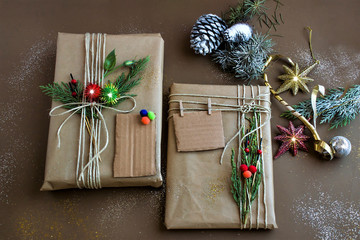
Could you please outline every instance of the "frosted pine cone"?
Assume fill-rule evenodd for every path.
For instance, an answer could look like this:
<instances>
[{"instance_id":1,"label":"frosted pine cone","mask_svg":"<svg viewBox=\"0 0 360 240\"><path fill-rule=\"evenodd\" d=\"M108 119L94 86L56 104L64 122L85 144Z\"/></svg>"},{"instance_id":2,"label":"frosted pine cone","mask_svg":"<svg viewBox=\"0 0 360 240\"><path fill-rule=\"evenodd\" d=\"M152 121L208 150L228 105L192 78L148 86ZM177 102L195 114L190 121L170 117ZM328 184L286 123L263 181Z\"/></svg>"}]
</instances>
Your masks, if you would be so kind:
<instances>
[{"instance_id":1,"label":"frosted pine cone","mask_svg":"<svg viewBox=\"0 0 360 240\"><path fill-rule=\"evenodd\" d=\"M248 24L244 23L240 23L236 24L227 29L226 30L224 33L224 40L230 42L245 42L249 40L251 38L252 34L252 29Z\"/></svg>"},{"instance_id":2,"label":"frosted pine cone","mask_svg":"<svg viewBox=\"0 0 360 240\"><path fill-rule=\"evenodd\" d=\"M223 33L227 27L225 22L221 18L216 15L212 14L205 14L200 17L196 22L191 32L190 41L190 47L194 49L196 54L200 54L204 55L208 54L217 49L223 40Z\"/></svg>"}]
</instances>

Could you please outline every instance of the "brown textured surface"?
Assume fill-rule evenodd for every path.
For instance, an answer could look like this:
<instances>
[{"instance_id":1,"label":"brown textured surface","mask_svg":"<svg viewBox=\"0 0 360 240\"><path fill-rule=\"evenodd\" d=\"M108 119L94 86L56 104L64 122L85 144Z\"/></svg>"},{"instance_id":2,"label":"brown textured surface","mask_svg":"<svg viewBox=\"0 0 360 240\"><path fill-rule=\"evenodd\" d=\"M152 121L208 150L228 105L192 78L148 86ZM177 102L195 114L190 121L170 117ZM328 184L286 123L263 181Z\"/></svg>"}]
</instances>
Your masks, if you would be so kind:
<instances>
[{"instance_id":1,"label":"brown textured surface","mask_svg":"<svg viewBox=\"0 0 360 240\"><path fill-rule=\"evenodd\" d=\"M348 137L353 145L353 151L348 158L329 162L323 161L311 149L309 153L300 152L296 158L286 154L274 162L275 209L279 228L272 231L204 230L189 230L167 231L163 223L164 209L164 189L132 188L104 189L100 191L72 190L53 192L38 192L43 180L49 122L48 112L51 105L50 99L42 94L37 86L53 82L57 32L82 33L86 32L129 33L160 32L165 41L164 92L164 121L166 117L167 98L172 82L187 83L234 84L239 82L229 74L224 74L209 58L195 55L189 47L189 33L193 24L200 15L211 12L219 15L238 2L234 0L218 1L181 1L159 0L152 1L70 0L56 1L36 0L32 1L18 0L0 0L0 79L2 87L0 97L0 189L0 231L2 239L120 239L161 239L322 239L321 229L314 227L315 223L307 224L305 219L295 211L298 205L315 207L308 212L323 211L331 212L343 203L349 208L354 205L359 212L360 157L359 122L358 118L345 128L328 131L328 125L319 125L320 135L327 141L338 134ZM307 43L307 34L303 26L313 27L313 44L315 53L322 62L320 67L308 75L318 83L331 87L359 84L358 72L360 47L359 42L360 33L359 14L360 4L358 0L340 1L286 0L281 10L285 22L276 33L283 37L273 37L277 44L275 50L302 64L310 60ZM284 108L273 100L272 111L272 136L277 134L276 124L287 126L287 121L278 117ZM336 219L339 224L334 224L332 219L322 226L330 231L332 226L337 233L332 239L336 239L340 232L349 231L344 217ZM166 166L167 123L163 123L163 170ZM283 93L283 97L292 104L309 96L302 93L293 98L290 93ZM270 70L274 74L281 70L280 64L274 64ZM278 87L281 83L271 77L274 87ZM279 145L273 141L273 153ZM262 84L261 79L253 84ZM359 226L352 228L359 232ZM319 218L317 222L328 220Z\"/></svg>"},{"instance_id":2,"label":"brown textured surface","mask_svg":"<svg viewBox=\"0 0 360 240\"><path fill-rule=\"evenodd\" d=\"M155 133L156 126L154 121L147 125L141 124L141 118L139 114L118 114L116 118L116 138L114 164L114 177L131 177L150 176L156 174L155 157L155 141L156 131Z\"/></svg>"},{"instance_id":3,"label":"brown textured surface","mask_svg":"<svg viewBox=\"0 0 360 240\"><path fill-rule=\"evenodd\" d=\"M200 151L205 150L216 149L221 148L225 146L224 139L223 125L222 120L222 116L221 112L214 112L210 115L206 112L188 112L181 116L178 114L173 115L175 135L176 137L176 147L178 152L189 151Z\"/></svg>"}]
</instances>

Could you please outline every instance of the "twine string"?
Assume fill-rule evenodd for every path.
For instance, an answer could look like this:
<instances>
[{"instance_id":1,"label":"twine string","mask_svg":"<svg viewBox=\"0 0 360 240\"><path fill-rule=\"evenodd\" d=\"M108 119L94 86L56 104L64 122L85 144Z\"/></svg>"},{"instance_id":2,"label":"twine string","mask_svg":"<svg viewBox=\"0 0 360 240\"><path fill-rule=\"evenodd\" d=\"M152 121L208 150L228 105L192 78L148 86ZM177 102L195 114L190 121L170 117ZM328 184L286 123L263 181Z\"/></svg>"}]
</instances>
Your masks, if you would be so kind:
<instances>
[{"instance_id":1,"label":"twine string","mask_svg":"<svg viewBox=\"0 0 360 240\"><path fill-rule=\"evenodd\" d=\"M103 103L92 102L88 102L83 93L83 97L81 102L66 103L55 107L50 111L49 115L53 117L66 115L70 113L60 125L57 131L57 138L58 142L57 147L60 148L61 144L61 132L64 126L75 114L80 112L81 120L80 118L79 141L76 168L76 177L75 177L78 188L89 188L96 189L101 188L100 175L100 156L108 146L109 142L109 133L108 128L101 110L104 109L109 109L118 113L128 113L133 111L136 107L136 102L134 98L130 96L121 96L116 100L125 99L130 99L133 103L133 108L126 110L122 110L107 106ZM85 55L84 78L84 88L85 90L88 84L93 83L103 87L104 70L103 67L105 59L106 39L106 34L95 34L85 33ZM85 138L86 127L88 128L90 137L90 142L87 162L85 159ZM101 129L103 125L105 133L105 143L101 148L100 143ZM65 111L57 112L61 108L72 108ZM90 121L88 116L90 113Z\"/></svg>"}]
</instances>

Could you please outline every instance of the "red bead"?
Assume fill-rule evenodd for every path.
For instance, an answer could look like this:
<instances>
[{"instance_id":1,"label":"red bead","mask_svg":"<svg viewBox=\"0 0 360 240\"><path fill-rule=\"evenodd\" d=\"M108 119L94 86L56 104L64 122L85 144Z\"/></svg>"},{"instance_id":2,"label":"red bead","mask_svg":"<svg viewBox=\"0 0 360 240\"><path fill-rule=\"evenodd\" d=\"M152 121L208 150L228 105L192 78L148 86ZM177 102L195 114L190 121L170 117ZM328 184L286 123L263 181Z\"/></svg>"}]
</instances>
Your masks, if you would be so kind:
<instances>
[{"instance_id":1,"label":"red bead","mask_svg":"<svg viewBox=\"0 0 360 240\"><path fill-rule=\"evenodd\" d=\"M141 121L144 125L148 125L150 123L150 119L146 116L142 117Z\"/></svg>"},{"instance_id":2,"label":"red bead","mask_svg":"<svg viewBox=\"0 0 360 240\"><path fill-rule=\"evenodd\" d=\"M262 150L260 149L258 149L257 152L258 154L262 154Z\"/></svg>"},{"instance_id":3,"label":"red bead","mask_svg":"<svg viewBox=\"0 0 360 240\"><path fill-rule=\"evenodd\" d=\"M248 170L248 166L245 164L241 164L240 167L240 171L243 172Z\"/></svg>"},{"instance_id":4,"label":"red bead","mask_svg":"<svg viewBox=\"0 0 360 240\"><path fill-rule=\"evenodd\" d=\"M72 92L72 96L75 97L77 96L77 93L76 92Z\"/></svg>"},{"instance_id":5,"label":"red bead","mask_svg":"<svg viewBox=\"0 0 360 240\"><path fill-rule=\"evenodd\" d=\"M253 174L249 171L245 171L244 173L243 171L243 177L246 178L250 178L252 175Z\"/></svg>"},{"instance_id":6,"label":"red bead","mask_svg":"<svg viewBox=\"0 0 360 240\"><path fill-rule=\"evenodd\" d=\"M249 148L245 148L245 152L248 153L250 152Z\"/></svg>"},{"instance_id":7,"label":"red bead","mask_svg":"<svg viewBox=\"0 0 360 240\"><path fill-rule=\"evenodd\" d=\"M253 165L249 166L248 170L253 174L255 174L257 170L258 169L254 166Z\"/></svg>"},{"instance_id":8,"label":"red bead","mask_svg":"<svg viewBox=\"0 0 360 240\"><path fill-rule=\"evenodd\" d=\"M77 85L77 80L73 79L72 78L71 83L75 85L76 83Z\"/></svg>"}]
</instances>

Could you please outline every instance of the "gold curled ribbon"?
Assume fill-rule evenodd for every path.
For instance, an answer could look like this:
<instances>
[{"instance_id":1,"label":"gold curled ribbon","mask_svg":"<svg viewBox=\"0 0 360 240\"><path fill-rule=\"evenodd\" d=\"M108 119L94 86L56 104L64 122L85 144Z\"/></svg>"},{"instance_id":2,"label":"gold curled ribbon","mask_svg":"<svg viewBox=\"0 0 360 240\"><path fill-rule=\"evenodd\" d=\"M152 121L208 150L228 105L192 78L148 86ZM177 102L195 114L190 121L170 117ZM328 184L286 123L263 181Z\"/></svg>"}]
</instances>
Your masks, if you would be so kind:
<instances>
[{"instance_id":1,"label":"gold curled ribbon","mask_svg":"<svg viewBox=\"0 0 360 240\"><path fill-rule=\"evenodd\" d=\"M268 80L268 77L265 71L272 61L282 58L286 60L289 64L294 65L294 62L288 57L284 57L280 55L270 55L262 69L264 73L263 77L265 82L265 85L269 87L270 91L279 102L283 105L308 128L312 134L314 139L314 150L324 156L329 158L329 160L333 159L333 152L331 148L327 143L322 140L317 132L315 127L303 116L298 112L277 94L275 90L271 86ZM313 90L312 95L312 102L314 98L315 104L315 109L313 105L314 115L314 123L316 120L316 101L317 93L319 92L319 88Z\"/></svg>"}]
</instances>

